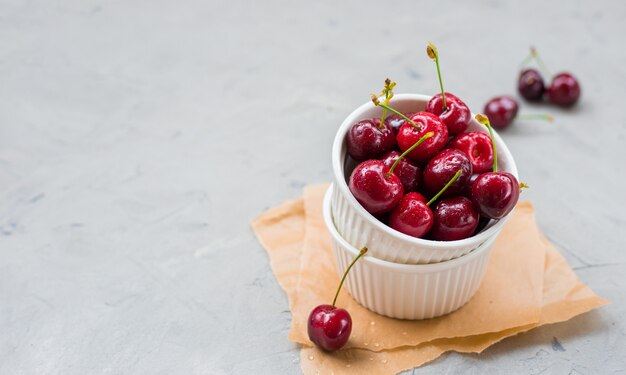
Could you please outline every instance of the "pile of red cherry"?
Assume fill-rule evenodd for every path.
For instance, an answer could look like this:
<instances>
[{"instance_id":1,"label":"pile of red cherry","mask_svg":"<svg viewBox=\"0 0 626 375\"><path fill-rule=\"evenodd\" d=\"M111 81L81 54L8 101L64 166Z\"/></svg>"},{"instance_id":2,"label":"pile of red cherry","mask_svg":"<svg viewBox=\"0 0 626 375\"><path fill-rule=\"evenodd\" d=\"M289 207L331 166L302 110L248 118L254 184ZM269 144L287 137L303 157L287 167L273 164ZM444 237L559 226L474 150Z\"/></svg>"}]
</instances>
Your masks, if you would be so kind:
<instances>
[{"instance_id":1,"label":"pile of red cherry","mask_svg":"<svg viewBox=\"0 0 626 375\"><path fill-rule=\"evenodd\" d=\"M383 120L375 118L360 121L353 125L347 135L348 154L359 163L352 172L349 181L349 187L353 195L367 211L400 232L416 237L445 241L458 240L475 235L481 221L485 224L490 219L500 219L509 213L518 201L520 187L516 178L508 172L498 172L492 139L484 132L465 132L471 120L471 113L464 101L449 93L445 93L445 103L443 94L436 94L428 103L425 111L407 115L406 119L397 115Z\"/></svg>"},{"instance_id":2,"label":"pile of red cherry","mask_svg":"<svg viewBox=\"0 0 626 375\"><path fill-rule=\"evenodd\" d=\"M386 79L381 102L376 95L372 95L373 102L384 109L382 118L372 118L357 122L348 130L346 142L350 157L359 162L349 178L349 188L359 203L369 212L394 229L414 237L443 241L459 240L472 236L491 219L500 219L512 210L519 198L520 186L515 176L507 172L498 172L496 148L492 137L482 132L465 132L471 120L471 112L466 104L456 96L443 90L428 101L425 111L411 114L402 114L389 106L395 84ZM435 60L440 77L437 49L431 43L427 50L430 57ZM487 118L481 115L479 121L491 129ZM395 112L394 116L386 117L387 111Z\"/></svg>"}]
</instances>

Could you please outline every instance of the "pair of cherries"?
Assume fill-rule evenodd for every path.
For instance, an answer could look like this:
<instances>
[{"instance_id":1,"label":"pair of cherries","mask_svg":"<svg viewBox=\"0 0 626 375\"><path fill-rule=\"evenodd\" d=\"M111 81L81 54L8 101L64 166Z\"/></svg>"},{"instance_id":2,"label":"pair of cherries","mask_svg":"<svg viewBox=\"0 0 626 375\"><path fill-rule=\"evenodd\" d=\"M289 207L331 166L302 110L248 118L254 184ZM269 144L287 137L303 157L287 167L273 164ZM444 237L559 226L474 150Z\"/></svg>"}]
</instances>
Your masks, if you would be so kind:
<instances>
[{"instance_id":1,"label":"pair of cherries","mask_svg":"<svg viewBox=\"0 0 626 375\"><path fill-rule=\"evenodd\" d=\"M580 99L581 89L578 80L570 73L566 72L562 72L554 76L549 86L546 85L543 77L539 70L532 68L526 68L521 71L518 78L517 87L519 94L528 101L535 102L542 101L546 96L550 103L554 104L561 107L571 107ZM519 106L516 100L510 96L499 96L492 99L485 105L484 110L485 115L490 119L491 125L495 128L502 129L508 127L513 121L517 117ZM531 48L530 54L522 65L533 59L542 67L543 71L547 72L545 65L534 48ZM542 119L550 121L553 119L548 115L527 115L526 118Z\"/></svg>"},{"instance_id":2,"label":"pair of cherries","mask_svg":"<svg viewBox=\"0 0 626 375\"><path fill-rule=\"evenodd\" d=\"M550 103L563 107L569 107L573 105L578 101L581 92L579 84L577 80L571 73L563 72L555 75L552 80L549 86L545 85L544 80L540 72L532 68L521 70L518 80L518 91L526 100L533 101L540 101L546 96ZM544 72L549 72L542 60L539 56L535 48L531 47L530 54L525 61L523 65L533 59L535 59Z\"/></svg>"}]
</instances>

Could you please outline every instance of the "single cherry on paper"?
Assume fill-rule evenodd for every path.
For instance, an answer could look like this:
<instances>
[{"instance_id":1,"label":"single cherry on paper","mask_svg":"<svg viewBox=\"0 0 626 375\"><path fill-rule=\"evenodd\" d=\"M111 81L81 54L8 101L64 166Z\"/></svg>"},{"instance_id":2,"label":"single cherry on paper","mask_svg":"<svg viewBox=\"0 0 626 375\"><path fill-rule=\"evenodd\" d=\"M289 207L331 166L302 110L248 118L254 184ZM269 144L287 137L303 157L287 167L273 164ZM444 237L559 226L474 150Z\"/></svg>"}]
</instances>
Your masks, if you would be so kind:
<instances>
[{"instance_id":1,"label":"single cherry on paper","mask_svg":"<svg viewBox=\"0 0 626 375\"><path fill-rule=\"evenodd\" d=\"M312 310L308 318L307 330L309 338L313 343L325 351L332 352L341 349L346 343L350 336L352 328L352 320L350 315L347 310L339 308L335 306L339 293L348 273L355 263L360 258L368 251L365 246L348 267L344 273L335 295L332 305L319 305Z\"/></svg>"},{"instance_id":2,"label":"single cherry on paper","mask_svg":"<svg viewBox=\"0 0 626 375\"><path fill-rule=\"evenodd\" d=\"M418 193L414 192L409 193L404 196L397 207L390 214L388 223L390 227L408 235L419 238L422 237L430 231L433 225L434 217L433 213L429 206L445 193L448 188L453 185L461 175L463 171L459 169L439 192L429 201L427 202L424 196Z\"/></svg>"},{"instance_id":3,"label":"single cherry on paper","mask_svg":"<svg viewBox=\"0 0 626 375\"><path fill-rule=\"evenodd\" d=\"M439 61L439 55L436 46L430 41L427 47L427 54L431 59L435 61L441 93L433 96L427 104L426 111L434 114L438 116L446 126L450 135L458 134L466 130L471 120L471 112L466 104L460 99L454 95L444 91Z\"/></svg>"},{"instance_id":4,"label":"single cherry on paper","mask_svg":"<svg viewBox=\"0 0 626 375\"><path fill-rule=\"evenodd\" d=\"M496 145L488 118L482 115L477 115L476 119L488 128L490 133L494 155L493 170L492 172L481 173L472 184L471 191L471 200L482 215L492 219L499 219L505 216L513 210L519 198L520 190L520 185L515 176L507 172L498 172L497 165L497 152Z\"/></svg>"}]
</instances>

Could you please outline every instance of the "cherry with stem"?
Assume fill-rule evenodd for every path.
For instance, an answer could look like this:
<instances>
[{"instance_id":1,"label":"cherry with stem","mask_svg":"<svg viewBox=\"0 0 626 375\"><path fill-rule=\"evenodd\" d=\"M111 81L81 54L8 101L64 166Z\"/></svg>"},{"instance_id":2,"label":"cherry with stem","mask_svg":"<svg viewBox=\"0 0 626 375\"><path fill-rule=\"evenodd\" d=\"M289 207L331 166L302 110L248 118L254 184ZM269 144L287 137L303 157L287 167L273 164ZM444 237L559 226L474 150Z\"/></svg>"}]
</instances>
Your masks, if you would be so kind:
<instances>
[{"instance_id":1,"label":"cherry with stem","mask_svg":"<svg viewBox=\"0 0 626 375\"><path fill-rule=\"evenodd\" d=\"M479 114L475 116L477 121L487 127L491 138L494 157L492 172L481 173L472 183L470 196L473 203L479 210L482 215L492 219L501 219L513 210L519 198L520 190L520 185L516 177L510 173L506 172L498 172L497 153L496 143L491 125L488 118L483 115Z\"/></svg>"},{"instance_id":2,"label":"cherry with stem","mask_svg":"<svg viewBox=\"0 0 626 375\"><path fill-rule=\"evenodd\" d=\"M347 275L356 262L368 251L367 247L363 247L357 256L347 268L342 277L333 300L332 305L320 305L314 308L309 315L307 329L310 340L316 345L325 351L332 352L341 349L348 340L351 333L352 325L352 320L350 315L346 309L336 308L336 302L340 291Z\"/></svg>"}]
</instances>

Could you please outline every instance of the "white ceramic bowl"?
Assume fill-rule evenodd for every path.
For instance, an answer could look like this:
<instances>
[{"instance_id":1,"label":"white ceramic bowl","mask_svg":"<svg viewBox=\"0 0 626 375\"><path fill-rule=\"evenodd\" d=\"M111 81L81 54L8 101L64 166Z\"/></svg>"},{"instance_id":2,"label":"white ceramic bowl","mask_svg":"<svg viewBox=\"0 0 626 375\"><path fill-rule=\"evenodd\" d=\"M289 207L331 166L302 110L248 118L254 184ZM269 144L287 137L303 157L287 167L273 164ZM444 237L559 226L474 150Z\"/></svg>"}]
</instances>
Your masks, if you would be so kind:
<instances>
[{"instance_id":1,"label":"white ceramic bowl","mask_svg":"<svg viewBox=\"0 0 626 375\"><path fill-rule=\"evenodd\" d=\"M440 263L411 265L394 263L378 259L367 254L357 261L346 278L345 286L355 300L368 309L376 313L394 318L411 320L431 318L447 314L458 309L468 302L478 289L485 273L495 236L493 237L468 254L456 259ZM323 211L325 223L332 237L332 245L340 278L358 254L358 250L341 237L334 225L331 210L331 186L325 195ZM368 247L368 252L376 249Z\"/></svg>"},{"instance_id":2,"label":"white ceramic bowl","mask_svg":"<svg viewBox=\"0 0 626 375\"><path fill-rule=\"evenodd\" d=\"M477 248L481 244L498 235L509 215L499 220L492 220L483 231L469 238L455 241L436 241L417 238L404 234L389 227L367 212L350 191L347 182L356 164L349 159L347 152L346 135L351 126L360 120L380 116L381 109L368 102L358 108L347 117L338 130L334 140L332 152L332 161L334 177L334 188L332 196L332 212L337 229L342 237L355 248L360 248L366 245L371 248L371 255L383 260L405 264L424 264L442 262L462 256ZM397 94L390 103L393 108L403 112L415 112L424 110L430 96L415 94ZM500 137L494 132L497 148L499 170L507 171L518 177L517 167L510 152ZM488 133L487 129L476 121L473 116L468 131L480 131Z\"/></svg>"}]
</instances>

